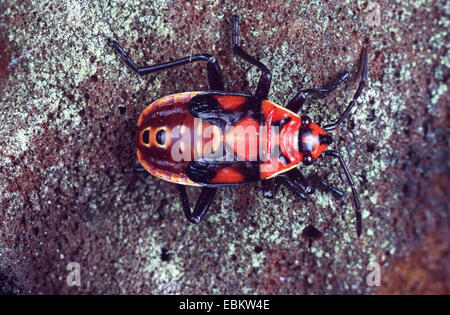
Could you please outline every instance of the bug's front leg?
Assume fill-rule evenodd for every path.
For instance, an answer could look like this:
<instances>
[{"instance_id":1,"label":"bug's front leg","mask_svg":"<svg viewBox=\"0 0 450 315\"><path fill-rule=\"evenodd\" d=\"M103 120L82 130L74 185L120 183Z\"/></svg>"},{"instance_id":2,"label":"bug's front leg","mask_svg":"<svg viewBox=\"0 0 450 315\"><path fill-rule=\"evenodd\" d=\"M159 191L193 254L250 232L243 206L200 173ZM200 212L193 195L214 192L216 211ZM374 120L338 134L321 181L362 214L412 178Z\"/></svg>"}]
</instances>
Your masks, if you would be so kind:
<instances>
[{"instance_id":1,"label":"bug's front leg","mask_svg":"<svg viewBox=\"0 0 450 315\"><path fill-rule=\"evenodd\" d=\"M301 198L306 200L310 197L306 196L314 193L316 188L320 187L321 188L328 192L332 192L336 196L340 198L343 196L343 192L330 183L326 180L316 175L309 176L307 180L298 169L295 168L281 175L274 179L281 178L287 186L294 190L297 195Z\"/></svg>"},{"instance_id":2,"label":"bug's front leg","mask_svg":"<svg viewBox=\"0 0 450 315\"><path fill-rule=\"evenodd\" d=\"M310 198L306 195L312 194L315 190L308 183L306 179L298 169L293 169L285 173L277 176L277 177L262 181L263 193L264 197L271 199L273 199L278 191L280 182L284 184L295 192L300 198L304 200L308 200Z\"/></svg>"},{"instance_id":3,"label":"bug's front leg","mask_svg":"<svg viewBox=\"0 0 450 315\"><path fill-rule=\"evenodd\" d=\"M286 172L286 176L305 194L312 194L314 191L313 187L309 185L306 179L300 171L299 169L295 168Z\"/></svg>"},{"instance_id":4,"label":"bug's front leg","mask_svg":"<svg viewBox=\"0 0 450 315\"><path fill-rule=\"evenodd\" d=\"M346 71L340 75L338 79L337 79L327 87L322 89L307 89L299 91L295 96L288 104L286 108L295 113L299 112L304 103L310 95L316 95L320 97L325 97L339 86L343 82L349 77L349 72Z\"/></svg>"},{"instance_id":5,"label":"bug's front leg","mask_svg":"<svg viewBox=\"0 0 450 315\"><path fill-rule=\"evenodd\" d=\"M345 119L348 115L355 104L361 93L367 81L368 69L368 52L367 48L364 48L362 53L361 70L361 75L360 82L351 102L348 105L344 111L341 115L335 122L325 126L322 128L326 131L330 131L336 129Z\"/></svg>"},{"instance_id":6,"label":"bug's front leg","mask_svg":"<svg viewBox=\"0 0 450 315\"><path fill-rule=\"evenodd\" d=\"M189 201L187 194L186 189L184 185L177 185L179 191L184 212L186 217L190 222L194 223L198 223L202 221L208 211L217 190L217 188L203 187L199 197L197 201L193 212L191 212Z\"/></svg>"},{"instance_id":7,"label":"bug's front leg","mask_svg":"<svg viewBox=\"0 0 450 315\"><path fill-rule=\"evenodd\" d=\"M272 179L269 179L261 181L262 188L264 197L270 199L274 199L276 195L278 192L280 186L280 182L275 178L270 178Z\"/></svg>"},{"instance_id":8,"label":"bug's front leg","mask_svg":"<svg viewBox=\"0 0 450 315\"><path fill-rule=\"evenodd\" d=\"M283 184L289 188L300 198L305 201L309 200L309 198L308 194L312 193L313 192L311 188L307 185L306 180L297 169L298 173L293 174L291 169L291 171L278 175L276 178L280 180ZM300 174L300 176L297 175Z\"/></svg>"},{"instance_id":9,"label":"bug's front leg","mask_svg":"<svg viewBox=\"0 0 450 315\"><path fill-rule=\"evenodd\" d=\"M319 176L314 174L315 175L308 176L308 182L310 182L313 187L319 187L323 189L328 192L332 192L336 197L342 198L344 193L339 189L334 186L334 185L323 178Z\"/></svg>"}]
</instances>

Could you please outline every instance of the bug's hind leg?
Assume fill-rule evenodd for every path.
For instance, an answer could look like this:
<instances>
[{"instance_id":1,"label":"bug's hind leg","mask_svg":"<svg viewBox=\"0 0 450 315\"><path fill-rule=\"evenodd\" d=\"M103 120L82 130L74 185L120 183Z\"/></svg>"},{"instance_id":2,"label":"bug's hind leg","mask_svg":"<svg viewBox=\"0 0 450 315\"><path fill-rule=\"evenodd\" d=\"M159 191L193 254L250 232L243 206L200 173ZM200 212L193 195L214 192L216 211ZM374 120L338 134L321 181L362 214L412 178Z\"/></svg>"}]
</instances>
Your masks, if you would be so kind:
<instances>
[{"instance_id":1,"label":"bug's hind leg","mask_svg":"<svg viewBox=\"0 0 450 315\"><path fill-rule=\"evenodd\" d=\"M164 63L149 66L145 66L139 67L134 62L128 55L122 47L117 43L117 42L113 41L108 45L115 49L122 57L122 58L128 66L139 74L142 75L183 65L199 61L206 61L209 84L211 90L224 91L224 86L223 79L220 66L216 57L212 55L204 53L195 55Z\"/></svg>"},{"instance_id":2,"label":"bug's hind leg","mask_svg":"<svg viewBox=\"0 0 450 315\"><path fill-rule=\"evenodd\" d=\"M211 204L217 190L217 188L203 187L194 209L192 213L189 204L189 200L187 195L185 185L177 185L179 191L184 212L186 217L190 222L195 223L199 223L205 216Z\"/></svg>"},{"instance_id":3,"label":"bug's hind leg","mask_svg":"<svg viewBox=\"0 0 450 315\"><path fill-rule=\"evenodd\" d=\"M325 88L321 89L307 89L299 91L295 96L288 104L286 108L291 111L295 113L299 112L304 103L309 96L314 94L321 97L325 97L339 86L343 82L349 77L349 72L346 71L340 75L338 79L337 79L329 86Z\"/></svg>"},{"instance_id":4,"label":"bug's hind leg","mask_svg":"<svg viewBox=\"0 0 450 315\"><path fill-rule=\"evenodd\" d=\"M234 14L233 19L233 36L232 40L233 44L233 52L240 57L244 59L248 62L258 67L262 71L261 75L255 95L255 97L261 100L267 99L269 93L271 82L271 73L265 65L255 58L249 55L239 46L238 41L239 40L238 29L239 16Z\"/></svg>"}]
</instances>

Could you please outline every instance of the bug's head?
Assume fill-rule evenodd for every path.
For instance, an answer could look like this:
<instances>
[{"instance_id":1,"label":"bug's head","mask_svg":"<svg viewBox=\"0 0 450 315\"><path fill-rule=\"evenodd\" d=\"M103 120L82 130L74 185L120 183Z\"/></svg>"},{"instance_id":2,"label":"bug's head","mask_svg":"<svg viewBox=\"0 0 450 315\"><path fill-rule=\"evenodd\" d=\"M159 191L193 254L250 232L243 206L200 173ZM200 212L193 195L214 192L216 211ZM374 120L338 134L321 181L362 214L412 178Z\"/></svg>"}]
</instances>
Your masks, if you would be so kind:
<instances>
[{"instance_id":1,"label":"bug's head","mask_svg":"<svg viewBox=\"0 0 450 315\"><path fill-rule=\"evenodd\" d=\"M303 157L303 163L306 165L311 165L315 159L316 159L327 149L328 145L332 143L333 139L330 135L316 124L311 121L309 117L304 116L300 118L302 120L298 138L299 144L299 150Z\"/></svg>"}]
</instances>

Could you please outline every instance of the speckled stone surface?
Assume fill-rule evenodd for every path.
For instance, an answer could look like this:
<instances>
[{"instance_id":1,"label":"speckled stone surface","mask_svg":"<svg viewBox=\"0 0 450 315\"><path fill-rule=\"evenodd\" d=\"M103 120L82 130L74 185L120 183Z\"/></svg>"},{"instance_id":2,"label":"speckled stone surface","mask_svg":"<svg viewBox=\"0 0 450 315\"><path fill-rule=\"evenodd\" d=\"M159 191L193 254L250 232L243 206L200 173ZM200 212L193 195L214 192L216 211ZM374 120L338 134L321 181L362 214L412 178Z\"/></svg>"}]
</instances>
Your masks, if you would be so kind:
<instances>
[{"instance_id":1,"label":"speckled stone surface","mask_svg":"<svg viewBox=\"0 0 450 315\"><path fill-rule=\"evenodd\" d=\"M1 1L0 11L0 293L35 294L93 293L98 294L128 293L245 294L449 293L448 129L449 79L449 5L447 1L255 1L90 1ZM208 89L203 63L141 77L130 71L106 43L113 38L123 45L138 64L163 62L202 52L209 52L219 57L228 90L249 93L255 90L259 71L231 55L231 16L237 13L241 15L241 43L247 51L261 59L274 74L270 99L285 106L300 88L323 87L344 70L352 71L352 79L325 99L312 99L303 108L314 121L327 123L338 115L354 94L358 81L357 71L362 47L369 46L369 82L350 118L334 134L334 148L341 152L351 169L360 194L364 225L362 238L356 238L350 189L341 201L325 193L316 193L310 202L299 201L284 187L274 201L263 199L259 184L221 189L204 223L197 225L187 224L174 186L137 170L134 139L137 119L141 111L154 99L176 92ZM302 168L306 174L318 173L344 188L345 178L336 162L321 159L312 167ZM66 284L68 262L81 264L81 287L71 287ZM369 287L366 282L368 263L377 262L381 267L381 287ZM304 228L319 230L316 239L305 237ZM190 189L194 199L199 190Z\"/></svg>"}]
</instances>

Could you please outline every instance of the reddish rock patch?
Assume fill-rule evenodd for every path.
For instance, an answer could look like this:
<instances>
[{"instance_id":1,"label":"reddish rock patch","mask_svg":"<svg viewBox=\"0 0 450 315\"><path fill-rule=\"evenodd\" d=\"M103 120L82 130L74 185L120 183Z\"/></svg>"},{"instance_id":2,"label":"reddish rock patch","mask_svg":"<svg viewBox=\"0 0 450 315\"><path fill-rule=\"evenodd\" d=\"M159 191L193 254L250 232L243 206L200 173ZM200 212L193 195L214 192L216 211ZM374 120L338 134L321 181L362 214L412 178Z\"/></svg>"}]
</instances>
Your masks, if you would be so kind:
<instances>
[{"instance_id":1,"label":"reddish rock patch","mask_svg":"<svg viewBox=\"0 0 450 315\"><path fill-rule=\"evenodd\" d=\"M7 41L2 37L0 37L0 90L3 89L6 84L8 76L10 71L9 72L8 66L10 62L10 57L8 54L8 50Z\"/></svg>"}]
</instances>

